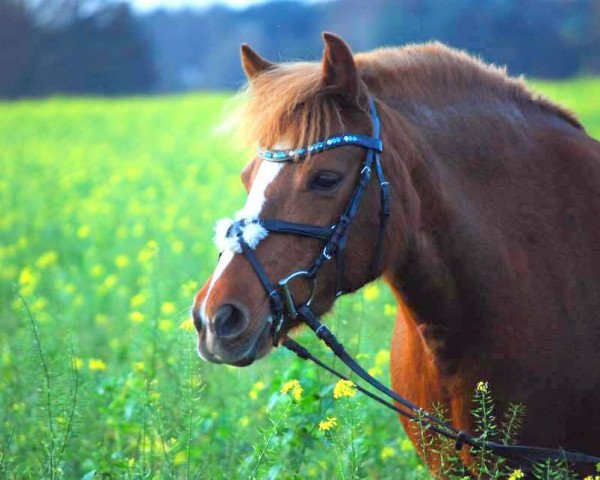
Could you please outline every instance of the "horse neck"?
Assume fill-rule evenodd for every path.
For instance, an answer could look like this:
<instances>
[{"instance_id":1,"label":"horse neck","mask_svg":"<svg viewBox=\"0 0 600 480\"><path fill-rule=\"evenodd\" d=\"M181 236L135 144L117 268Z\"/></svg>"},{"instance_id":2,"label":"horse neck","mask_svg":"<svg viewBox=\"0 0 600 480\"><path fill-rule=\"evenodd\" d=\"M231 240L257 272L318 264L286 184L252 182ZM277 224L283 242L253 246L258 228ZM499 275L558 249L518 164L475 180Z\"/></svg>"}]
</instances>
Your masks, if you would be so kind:
<instances>
[{"instance_id":1,"label":"horse neck","mask_svg":"<svg viewBox=\"0 0 600 480\"><path fill-rule=\"evenodd\" d=\"M436 109L428 105L405 102L389 102L385 113L387 124L393 129L386 132L390 138L393 161L399 174L392 179L395 195L393 204L403 205L401 218L395 217L393 232L403 232L402 247L397 250L385 277L396 294L411 309L425 339L439 357L458 358L469 339L480 337L490 319L484 305L473 301L469 293L483 286L473 283L474 279L480 280L482 268L502 263L491 244L490 235L486 238L477 221L476 207L462 190L465 177L472 177L474 168L481 169L482 182L500 166L493 164L498 156L491 153L492 145L509 152L511 142L517 144L525 139L517 109L510 104L477 106L477 100L466 100ZM481 164L474 166L468 162L476 158ZM497 137L505 139L498 145ZM460 115L468 110L469 116Z\"/></svg>"}]
</instances>

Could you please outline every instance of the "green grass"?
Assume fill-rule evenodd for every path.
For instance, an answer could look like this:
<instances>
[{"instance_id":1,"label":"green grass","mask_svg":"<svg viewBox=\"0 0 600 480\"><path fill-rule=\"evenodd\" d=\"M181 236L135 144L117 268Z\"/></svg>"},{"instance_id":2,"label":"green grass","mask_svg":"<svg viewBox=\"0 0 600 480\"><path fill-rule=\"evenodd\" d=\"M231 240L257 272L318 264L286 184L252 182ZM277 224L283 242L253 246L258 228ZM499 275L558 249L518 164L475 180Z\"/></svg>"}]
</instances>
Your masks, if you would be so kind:
<instances>
[{"instance_id":1,"label":"green grass","mask_svg":"<svg viewBox=\"0 0 600 480\"><path fill-rule=\"evenodd\" d=\"M104 100L61 98L0 104L0 478L203 478L423 478L424 471L395 417L360 396L333 401L333 378L280 350L246 370L215 366L200 361L195 354L195 335L189 331L188 310L194 293L216 265L216 252L211 242L213 222L239 208L245 196L238 174L250 153L237 149L214 128L222 121L228 97L222 94ZM388 382L387 359L395 310L390 293L379 283L341 301L327 321L360 360L381 379ZM565 83L536 83L538 88L577 111L590 133L600 138L600 80L579 80ZM303 389L299 402L280 392L283 383L298 378ZM335 416L339 425L325 433L318 429L319 421ZM307 332L302 341L320 349Z\"/></svg>"}]
</instances>

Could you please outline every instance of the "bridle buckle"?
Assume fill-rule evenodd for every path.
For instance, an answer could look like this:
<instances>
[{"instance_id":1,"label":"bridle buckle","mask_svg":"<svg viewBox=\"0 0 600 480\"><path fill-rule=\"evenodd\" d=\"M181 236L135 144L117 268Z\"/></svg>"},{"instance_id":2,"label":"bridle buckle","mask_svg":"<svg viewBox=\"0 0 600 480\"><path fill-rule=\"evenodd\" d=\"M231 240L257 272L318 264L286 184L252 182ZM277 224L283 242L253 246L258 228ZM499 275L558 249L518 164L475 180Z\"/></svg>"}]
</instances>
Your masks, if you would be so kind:
<instances>
[{"instance_id":1,"label":"bridle buckle","mask_svg":"<svg viewBox=\"0 0 600 480\"><path fill-rule=\"evenodd\" d=\"M309 307L316 293L317 281L308 271L301 270L291 274L278 282L283 291L283 298L290 317L294 319L298 316L298 313L294 299L290 289L289 282L294 279L303 277L310 281L311 281L311 287L308 299L303 303Z\"/></svg>"}]
</instances>

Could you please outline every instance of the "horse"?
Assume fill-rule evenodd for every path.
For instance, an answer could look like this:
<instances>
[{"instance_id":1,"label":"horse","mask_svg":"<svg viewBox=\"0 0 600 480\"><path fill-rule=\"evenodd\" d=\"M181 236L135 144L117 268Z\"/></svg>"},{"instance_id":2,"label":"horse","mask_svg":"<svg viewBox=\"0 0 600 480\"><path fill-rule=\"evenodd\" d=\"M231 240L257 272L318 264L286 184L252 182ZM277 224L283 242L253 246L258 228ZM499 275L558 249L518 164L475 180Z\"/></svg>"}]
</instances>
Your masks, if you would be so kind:
<instances>
[{"instance_id":1,"label":"horse","mask_svg":"<svg viewBox=\"0 0 600 480\"><path fill-rule=\"evenodd\" d=\"M390 214L377 255L380 199L377 183L369 183L349 230L343 253L343 292L353 292L381 276L394 293L399 308L391 342L390 370L392 389L423 408L442 405L454 427L464 431L474 430L469 401L478 382L487 381L492 386L498 413L517 401L528 409L519 436L519 443L593 453L600 453L600 221L600 143L589 136L573 113L530 90L523 80L507 76L506 71L439 43L380 49L354 55L341 37L325 32L322 61L272 63L244 44L241 48L242 67L249 81L241 124L248 139L264 148L290 152L339 132L372 135L369 100L373 98L381 123L381 164L389 186ZM215 270L193 300L192 314L198 335L198 354L208 362L247 366L273 350L273 308L264 284L305 269L323 248L323 240L305 235L272 234L251 222L243 233L252 261L227 234L231 221L216 227L221 255ZM329 228L343 212L355 188L366 151L358 145L345 144L339 148L314 152L290 162L270 162L259 154L250 160L240 175L249 197L236 219L274 219ZM309 282L297 281L288 287L296 299L310 298L312 311L321 316L332 308L340 290L339 262L326 262L316 276L318 287L311 293ZM300 320L289 314L281 326L284 336L299 327ZM401 417L405 431L418 450L419 443L414 428ZM435 469L437 457L430 451L426 462ZM467 449L460 454L466 464L473 460Z\"/></svg>"}]
</instances>

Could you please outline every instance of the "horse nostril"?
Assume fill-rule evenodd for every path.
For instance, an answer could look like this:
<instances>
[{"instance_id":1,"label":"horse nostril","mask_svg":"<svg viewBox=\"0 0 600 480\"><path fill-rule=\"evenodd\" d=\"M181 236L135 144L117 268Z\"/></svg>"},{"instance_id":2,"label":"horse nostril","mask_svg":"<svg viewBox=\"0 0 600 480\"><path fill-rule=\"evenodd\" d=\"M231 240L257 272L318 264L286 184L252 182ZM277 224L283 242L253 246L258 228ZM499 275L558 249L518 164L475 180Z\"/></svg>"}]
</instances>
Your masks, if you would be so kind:
<instances>
[{"instance_id":1,"label":"horse nostril","mask_svg":"<svg viewBox=\"0 0 600 480\"><path fill-rule=\"evenodd\" d=\"M219 308L214 318L215 329L217 336L224 338L229 338L236 337L244 331L248 324L248 319L244 313L238 308L230 304L225 304Z\"/></svg>"}]
</instances>

